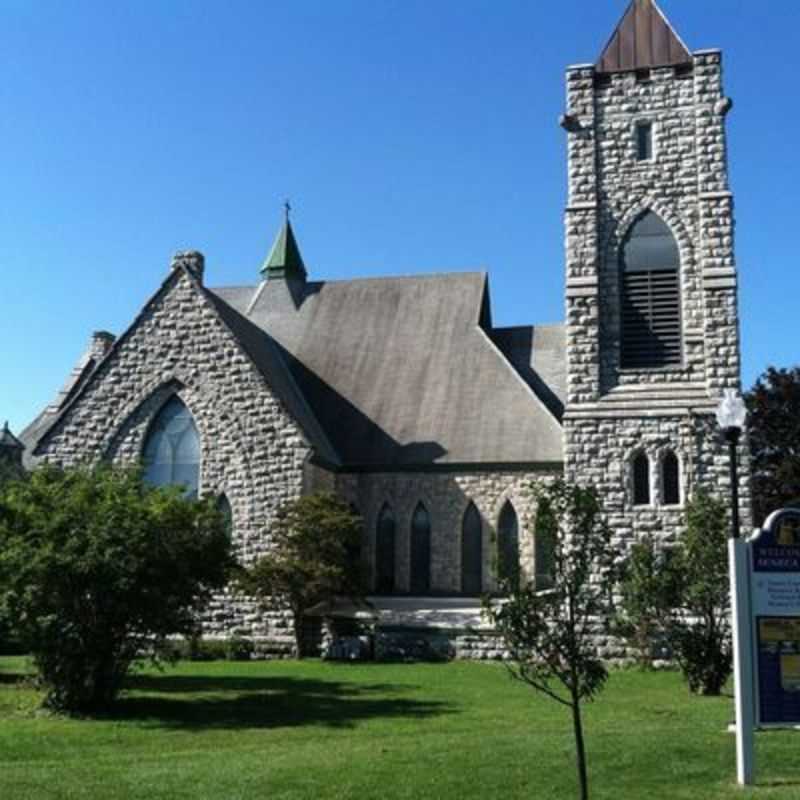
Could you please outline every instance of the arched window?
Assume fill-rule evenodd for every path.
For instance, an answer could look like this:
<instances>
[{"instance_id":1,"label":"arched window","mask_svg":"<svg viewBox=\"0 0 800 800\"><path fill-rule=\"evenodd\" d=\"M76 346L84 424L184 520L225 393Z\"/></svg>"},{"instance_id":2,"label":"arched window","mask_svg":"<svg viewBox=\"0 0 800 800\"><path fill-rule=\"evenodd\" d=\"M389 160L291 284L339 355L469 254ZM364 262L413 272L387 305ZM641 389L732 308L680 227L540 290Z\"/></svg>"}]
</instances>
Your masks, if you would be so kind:
<instances>
[{"instance_id":1,"label":"arched window","mask_svg":"<svg viewBox=\"0 0 800 800\"><path fill-rule=\"evenodd\" d=\"M349 510L352 515L359 518L361 531L361 539L356 543L350 544L347 548L348 556L351 562L360 570L362 565L362 558L363 522L359 509L354 503L349 503Z\"/></svg>"},{"instance_id":2,"label":"arched window","mask_svg":"<svg viewBox=\"0 0 800 800\"><path fill-rule=\"evenodd\" d=\"M661 462L662 484L662 501L664 505L680 505L680 473L679 460L674 452L668 451L663 457Z\"/></svg>"},{"instance_id":3,"label":"arched window","mask_svg":"<svg viewBox=\"0 0 800 800\"><path fill-rule=\"evenodd\" d=\"M380 594L389 594L395 591L395 519L392 509L388 504L384 504L378 516L376 531L376 591Z\"/></svg>"},{"instance_id":4,"label":"arched window","mask_svg":"<svg viewBox=\"0 0 800 800\"><path fill-rule=\"evenodd\" d=\"M659 368L681 364L681 338L679 277L680 257L676 240L663 220L653 212L648 211L638 218L629 231L621 250L621 282L622 298L621 321L621 368Z\"/></svg>"},{"instance_id":5,"label":"arched window","mask_svg":"<svg viewBox=\"0 0 800 800\"><path fill-rule=\"evenodd\" d=\"M224 493L219 496L217 503L217 509L222 515L225 521L225 527L229 538L232 538L233 526L233 514L231 505L226 495Z\"/></svg>"},{"instance_id":6,"label":"arched window","mask_svg":"<svg viewBox=\"0 0 800 800\"><path fill-rule=\"evenodd\" d=\"M462 592L467 595L479 595L482 590L482 526L480 514L474 503L470 502L464 514L462 521L461 562L461 584Z\"/></svg>"},{"instance_id":7,"label":"arched window","mask_svg":"<svg viewBox=\"0 0 800 800\"><path fill-rule=\"evenodd\" d=\"M506 501L501 511L498 523L498 580L502 583L511 583L512 587L518 584L520 569L519 544L519 529L517 515L510 501Z\"/></svg>"},{"instance_id":8,"label":"arched window","mask_svg":"<svg viewBox=\"0 0 800 800\"><path fill-rule=\"evenodd\" d=\"M153 486L182 485L188 497L197 497L199 486L200 464L200 442L198 432L191 414L179 397L173 395L163 406L151 424L145 443L143 454L145 468L144 479Z\"/></svg>"},{"instance_id":9,"label":"arched window","mask_svg":"<svg viewBox=\"0 0 800 800\"><path fill-rule=\"evenodd\" d=\"M649 458L644 452L640 452L636 456L633 461L632 469L633 473L633 505L650 505L650 471Z\"/></svg>"},{"instance_id":10,"label":"arched window","mask_svg":"<svg viewBox=\"0 0 800 800\"><path fill-rule=\"evenodd\" d=\"M535 589L540 590L551 588L554 582L556 537L558 533L558 523L551 506L546 499L542 499L537 508L534 538Z\"/></svg>"},{"instance_id":11,"label":"arched window","mask_svg":"<svg viewBox=\"0 0 800 800\"><path fill-rule=\"evenodd\" d=\"M428 512L423 504L419 502L413 514L411 527L410 590L412 594L427 594L430 589L430 575L431 531L430 518Z\"/></svg>"}]
</instances>

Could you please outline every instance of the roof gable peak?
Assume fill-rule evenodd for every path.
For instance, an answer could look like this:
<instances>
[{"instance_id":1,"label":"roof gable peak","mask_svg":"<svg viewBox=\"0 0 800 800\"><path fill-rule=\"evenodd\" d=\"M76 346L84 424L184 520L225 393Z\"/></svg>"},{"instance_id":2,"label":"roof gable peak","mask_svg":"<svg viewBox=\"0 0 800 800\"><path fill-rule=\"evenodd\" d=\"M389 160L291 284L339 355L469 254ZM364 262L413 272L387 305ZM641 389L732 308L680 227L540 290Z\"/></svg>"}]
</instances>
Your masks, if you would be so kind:
<instances>
[{"instance_id":1,"label":"roof gable peak","mask_svg":"<svg viewBox=\"0 0 800 800\"><path fill-rule=\"evenodd\" d=\"M596 64L597 71L603 73L627 71L691 63L691 54L654 0L632 0L621 20L612 35Z\"/></svg>"}]
</instances>

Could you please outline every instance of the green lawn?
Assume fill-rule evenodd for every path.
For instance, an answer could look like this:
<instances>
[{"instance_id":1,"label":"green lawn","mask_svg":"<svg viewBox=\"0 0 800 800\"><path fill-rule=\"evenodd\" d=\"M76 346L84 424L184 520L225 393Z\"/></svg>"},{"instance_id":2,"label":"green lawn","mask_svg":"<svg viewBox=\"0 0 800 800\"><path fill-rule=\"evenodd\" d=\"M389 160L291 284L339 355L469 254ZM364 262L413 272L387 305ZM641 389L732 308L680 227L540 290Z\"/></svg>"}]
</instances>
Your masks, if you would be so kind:
<instances>
[{"instance_id":1,"label":"green lawn","mask_svg":"<svg viewBox=\"0 0 800 800\"><path fill-rule=\"evenodd\" d=\"M64 719L37 710L38 694L18 683L25 659L0 658L0 799L11 800L54 798L345 798L364 799L573 798L577 794L568 711L510 680L502 666L494 664L397 665L264 662L182 664L163 673L148 671L133 679L114 716L90 720ZM751 794L734 787L734 737L724 731L732 712L732 700L690 698L678 675L617 672L586 716L590 779L594 798L650 800L654 798L800 798L800 734L785 732L761 734L757 742L761 787Z\"/></svg>"}]
</instances>

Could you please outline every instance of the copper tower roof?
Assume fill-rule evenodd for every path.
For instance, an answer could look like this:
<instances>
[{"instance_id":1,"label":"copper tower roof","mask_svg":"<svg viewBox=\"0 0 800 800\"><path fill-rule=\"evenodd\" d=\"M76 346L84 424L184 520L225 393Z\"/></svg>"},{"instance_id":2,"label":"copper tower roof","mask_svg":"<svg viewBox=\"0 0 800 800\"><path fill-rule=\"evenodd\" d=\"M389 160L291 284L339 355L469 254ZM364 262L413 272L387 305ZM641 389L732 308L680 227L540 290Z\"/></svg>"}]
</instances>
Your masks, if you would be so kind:
<instances>
[{"instance_id":1,"label":"copper tower roof","mask_svg":"<svg viewBox=\"0 0 800 800\"><path fill-rule=\"evenodd\" d=\"M598 72L606 73L691 63L691 55L686 47L656 4L653 0L633 0L605 48L597 63L596 68Z\"/></svg>"}]
</instances>

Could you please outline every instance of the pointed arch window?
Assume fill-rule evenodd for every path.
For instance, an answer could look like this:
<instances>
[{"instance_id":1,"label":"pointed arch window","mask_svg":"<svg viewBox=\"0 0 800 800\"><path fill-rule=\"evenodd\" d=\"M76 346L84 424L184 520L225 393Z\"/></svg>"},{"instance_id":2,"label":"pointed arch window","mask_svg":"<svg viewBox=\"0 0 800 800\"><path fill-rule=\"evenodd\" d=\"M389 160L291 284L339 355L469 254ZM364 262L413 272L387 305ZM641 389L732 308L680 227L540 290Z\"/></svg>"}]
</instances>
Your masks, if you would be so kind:
<instances>
[{"instance_id":1,"label":"pointed arch window","mask_svg":"<svg viewBox=\"0 0 800 800\"><path fill-rule=\"evenodd\" d=\"M664 221L652 211L647 211L638 218L629 231L621 250L621 368L641 369L660 368L681 364L681 334L679 276L680 258L677 242Z\"/></svg>"},{"instance_id":2,"label":"pointed arch window","mask_svg":"<svg viewBox=\"0 0 800 800\"><path fill-rule=\"evenodd\" d=\"M662 458L661 466L662 488L662 501L664 505L680 505L680 468L679 461L676 455L673 451L667 451Z\"/></svg>"},{"instance_id":3,"label":"pointed arch window","mask_svg":"<svg viewBox=\"0 0 800 800\"><path fill-rule=\"evenodd\" d=\"M431 523L429 513L423 504L419 502L413 514L411 525L410 580L410 593L420 595L430 592Z\"/></svg>"},{"instance_id":4,"label":"pointed arch window","mask_svg":"<svg viewBox=\"0 0 800 800\"><path fill-rule=\"evenodd\" d=\"M225 522L225 529L230 539L232 537L233 527L233 513L231 505L226 495L224 493L219 496L216 505L218 510L221 514Z\"/></svg>"},{"instance_id":5,"label":"pointed arch window","mask_svg":"<svg viewBox=\"0 0 800 800\"><path fill-rule=\"evenodd\" d=\"M650 464L648 456L643 452L639 452L635 457L632 464L633 492L633 505L650 505Z\"/></svg>"},{"instance_id":6,"label":"pointed arch window","mask_svg":"<svg viewBox=\"0 0 800 800\"><path fill-rule=\"evenodd\" d=\"M519 529L517 514L510 501L506 501L501 511L498 523L498 580L502 583L509 583L513 586L518 584L520 572Z\"/></svg>"},{"instance_id":7,"label":"pointed arch window","mask_svg":"<svg viewBox=\"0 0 800 800\"><path fill-rule=\"evenodd\" d=\"M396 530L394 513L388 503L385 502L379 514L376 529L376 591L380 594L389 594L395 591L395 534Z\"/></svg>"},{"instance_id":8,"label":"pointed arch window","mask_svg":"<svg viewBox=\"0 0 800 800\"><path fill-rule=\"evenodd\" d=\"M153 420L146 438L143 453L143 457L145 468L144 477L147 482L155 486L179 485L184 487L187 497L196 498L199 490L200 460L201 453L199 436L193 417L183 402L176 396L172 396L164 405Z\"/></svg>"},{"instance_id":9,"label":"pointed arch window","mask_svg":"<svg viewBox=\"0 0 800 800\"><path fill-rule=\"evenodd\" d=\"M461 586L463 594L473 596L481 594L482 589L482 524L480 514L474 503L470 502L464 514L462 521L461 556Z\"/></svg>"},{"instance_id":10,"label":"pointed arch window","mask_svg":"<svg viewBox=\"0 0 800 800\"><path fill-rule=\"evenodd\" d=\"M535 586L536 590L544 590L552 587L554 582L555 564L556 538L558 534L558 522L551 505L544 497L539 503L537 510L534 537L534 552Z\"/></svg>"}]
</instances>

